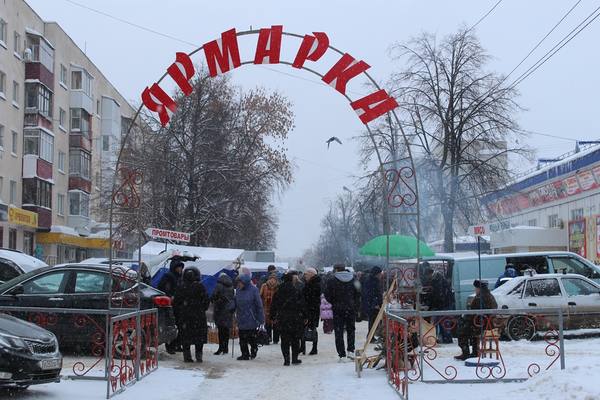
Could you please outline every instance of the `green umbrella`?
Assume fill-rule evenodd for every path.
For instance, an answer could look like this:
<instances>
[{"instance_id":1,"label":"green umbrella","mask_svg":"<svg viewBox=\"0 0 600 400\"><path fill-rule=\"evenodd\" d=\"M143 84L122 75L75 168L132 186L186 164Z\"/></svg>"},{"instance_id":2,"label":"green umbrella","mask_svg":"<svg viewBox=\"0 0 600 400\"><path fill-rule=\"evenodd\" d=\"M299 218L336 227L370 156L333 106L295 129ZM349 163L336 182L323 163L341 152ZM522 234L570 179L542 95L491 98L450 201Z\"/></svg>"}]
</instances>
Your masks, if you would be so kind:
<instances>
[{"instance_id":1,"label":"green umbrella","mask_svg":"<svg viewBox=\"0 0 600 400\"><path fill-rule=\"evenodd\" d=\"M394 258L404 258L408 259L417 257L417 245L419 249L419 257L429 256L433 256L436 254L424 243L411 236L397 235L389 235L389 257ZM385 234L374 238L369 241L360 248L360 254L363 255L385 257L387 253L387 238Z\"/></svg>"}]
</instances>

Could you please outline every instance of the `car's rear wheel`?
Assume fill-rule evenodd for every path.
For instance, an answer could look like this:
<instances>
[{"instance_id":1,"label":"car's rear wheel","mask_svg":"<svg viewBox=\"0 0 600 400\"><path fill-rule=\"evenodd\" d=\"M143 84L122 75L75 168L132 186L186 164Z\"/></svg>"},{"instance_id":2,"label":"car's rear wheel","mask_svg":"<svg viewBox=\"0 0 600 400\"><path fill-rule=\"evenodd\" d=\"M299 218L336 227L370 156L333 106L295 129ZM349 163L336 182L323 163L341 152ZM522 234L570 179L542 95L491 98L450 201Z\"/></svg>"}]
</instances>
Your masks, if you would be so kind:
<instances>
[{"instance_id":1,"label":"car's rear wheel","mask_svg":"<svg viewBox=\"0 0 600 400\"><path fill-rule=\"evenodd\" d=\"M515 316L509 319L508 323L507 323L505 332L510 340L526 340L530 341L535 337L536 331L535 321L531 318L523 315L518 315L520 316Z\"/></svg>"}]
</instances>

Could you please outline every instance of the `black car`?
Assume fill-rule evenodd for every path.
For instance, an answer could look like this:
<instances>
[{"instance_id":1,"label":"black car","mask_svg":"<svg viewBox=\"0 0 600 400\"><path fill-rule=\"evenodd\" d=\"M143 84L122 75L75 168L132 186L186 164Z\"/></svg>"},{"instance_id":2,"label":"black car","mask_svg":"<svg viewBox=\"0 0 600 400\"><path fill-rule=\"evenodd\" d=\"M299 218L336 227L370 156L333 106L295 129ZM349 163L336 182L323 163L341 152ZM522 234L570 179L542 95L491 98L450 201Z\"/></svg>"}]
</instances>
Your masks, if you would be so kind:
<instances>
[{"instance_id":1,"label":"black car","mask_svg":"<svg viewBox=\"0 0 600 400\"><path fill-rule=\"evenodd\" d=\"M58 342L54 334L36 325L21 320L9 315L0 313L0 388L25 388L30 385L56 382L60 381L60 374L62 366L62 356L59 350Z\"/></svg>"},{"instance_id":2,"label":"black car","mask_svg":"<svg viewBox=\"0 0 600 400\"><path fill-rule=\"evenodd\" d=\"M171 342L178 334L170 298L162 292L142 283L137 284L135 271L123 270L120 279L113 269L112 277L107 265L92 265L70 264L43 268L21 275L0 286L0 311L5 307L35 307L61 309L82 309L107 310L111 286L113 291L112 308L120 308L122 312L127 312L137 304L136 295L138 288L140 309L158 308L158 336L159 344ZM103 349L106 316L87 313L40 313L19 311L12 314L48 329L56 335L62 348L71 346L86 347L94 353Z\"/></svg>"}]
</instances>

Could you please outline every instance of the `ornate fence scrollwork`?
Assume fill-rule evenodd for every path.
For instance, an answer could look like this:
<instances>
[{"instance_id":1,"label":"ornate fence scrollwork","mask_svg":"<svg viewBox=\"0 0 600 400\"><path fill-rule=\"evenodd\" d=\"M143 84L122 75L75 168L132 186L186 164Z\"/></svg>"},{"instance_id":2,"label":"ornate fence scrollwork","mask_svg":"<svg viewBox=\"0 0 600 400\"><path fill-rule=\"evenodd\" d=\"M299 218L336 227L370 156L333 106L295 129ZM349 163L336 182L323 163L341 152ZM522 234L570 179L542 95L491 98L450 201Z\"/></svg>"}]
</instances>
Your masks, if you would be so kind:
<instances>
[{"instance_id":1,"label":"ornate fence scrollwork","mask_svg":"<svg viewBox=\"0 0 600 400\"><path fill-rule=\"evenodd\" d=\"M416 185L415 172L413 168L409 166L405 166L397 169L388 169L384 172L389 185L389 191L387 195L387 201L389 206L393 208L408 207L412 207L416 205L417 201L417 192L413 185Z\"/></svg>"},{"instance_id":2,"label":"ornate fence scrollwork","mask_svg":"<svg viewBox=\"0 0 600 400\"><path fill-rule=\"evenodd\" d=\"M409 338L409 331L408 322L401 318L386 315L387 332L386 343L386 361L388 382L403 400L408 400L408 371L413 368L409 355L412 350L412 344Z\"/></svg>"},{"instance_id":3,"label":"ornate fence scrollwork","mask_svg":"<svg viewBox=\"0 0 600 400\"><path fill-rule=\"evenodd\" d=\"M137 311L112 317L109 326L110 339L109 348L107 399L122 392L128 386L144 377L158 368L158 324L157 309Z\"/></svg>"},{"instance_id":4,"label":"ornate fence scrollwork","mask_svg":"<svg viewBox=\"0 0 600 400\"><path fill-rule=\"evenodd\" d=\"M386 311L390 332L387 337L388 362L393 361L394 352L397 347L396 338L400 331L398 324L392 321L392 317L407 321L408 337L407 357L408 361L400 376L408 382L471 383L477 382L520 381L526 380L540 372L557 366L560 359L560 367L564 370L564 350L562 309L541 309L534 315L528 310L497 310L417 311L404 309L397 305L391 305ZM515 342L501 340L509 321L515 318L526 318L533 321L535 326L545 329L543 336L543 351L528 353L528 357L537 357L535 361L523 360L523 355L516 355L507 350ZM471 367L453 359L450 352L458 349L455 344L445 348L438 340L438 334L443 330L460 334L460 329L468 329L470 337L476 338L479 350L477 355L469 360ZM399 382L398 371L391 363L390 382ZM539 342L530 342L533 349L541 350Z\"/></svg>"}]
</instances>

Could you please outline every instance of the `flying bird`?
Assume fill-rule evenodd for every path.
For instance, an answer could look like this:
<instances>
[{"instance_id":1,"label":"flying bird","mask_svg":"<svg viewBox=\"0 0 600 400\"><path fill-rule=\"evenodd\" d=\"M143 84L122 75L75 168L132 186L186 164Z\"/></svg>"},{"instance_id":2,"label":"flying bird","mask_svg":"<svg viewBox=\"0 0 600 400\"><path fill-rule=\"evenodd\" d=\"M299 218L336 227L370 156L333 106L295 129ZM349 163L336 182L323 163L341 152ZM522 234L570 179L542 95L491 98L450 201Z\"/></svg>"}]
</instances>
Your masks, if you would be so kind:
<instances>
[{"instance_id":1,"label":"flying bird","mask_svg":"<svg viewBox=\"0 0 600 400\"><path fill-rule=\"evenodd\" d=\"M326 141L328 150L332 142L336 142L340 144L341 146L342 142L339 138L338 138L334 136L330 138Z\"/></svg>"}]
</instances>

